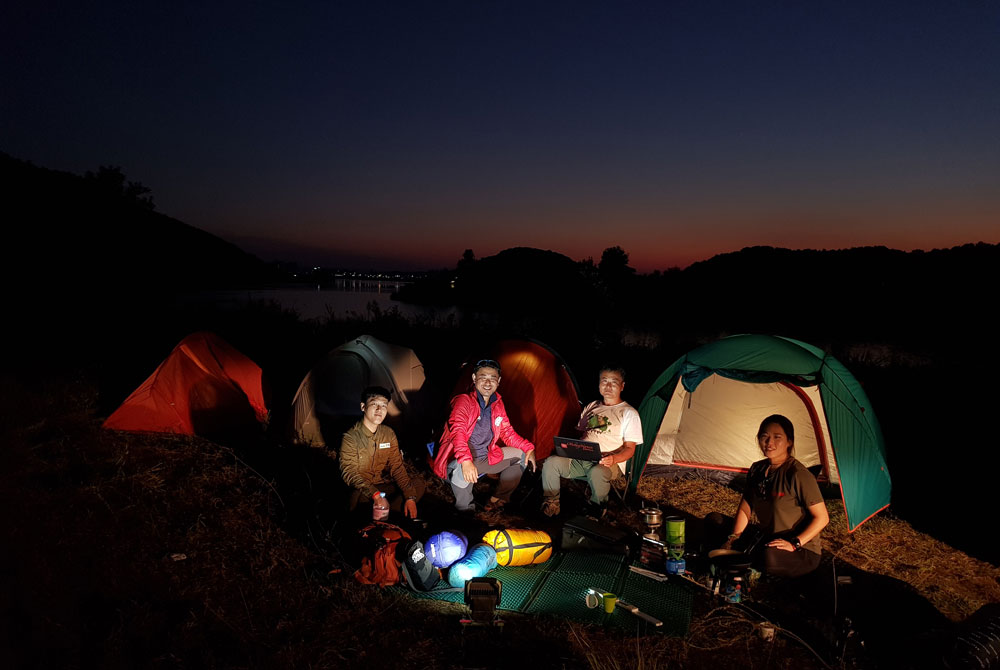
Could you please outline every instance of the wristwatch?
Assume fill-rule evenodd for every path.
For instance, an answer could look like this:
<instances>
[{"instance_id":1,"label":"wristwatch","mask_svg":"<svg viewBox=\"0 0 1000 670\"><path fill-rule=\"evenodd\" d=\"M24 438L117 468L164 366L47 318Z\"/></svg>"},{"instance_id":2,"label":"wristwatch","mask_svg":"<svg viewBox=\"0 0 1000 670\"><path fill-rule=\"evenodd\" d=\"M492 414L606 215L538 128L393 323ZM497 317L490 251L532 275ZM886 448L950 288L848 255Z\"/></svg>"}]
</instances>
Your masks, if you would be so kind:
<instances>
[{"instance_id":1,"label":"wristwatch","mask_svg":"<svg viewBox=\"0 0 1000 670\"><path fill-rule=\"evenodd\" d=\"M795 550L799 550L800 549L802 545L801 541L799 537L795 536L790 541Z\"/></svg>"}]
</instances>

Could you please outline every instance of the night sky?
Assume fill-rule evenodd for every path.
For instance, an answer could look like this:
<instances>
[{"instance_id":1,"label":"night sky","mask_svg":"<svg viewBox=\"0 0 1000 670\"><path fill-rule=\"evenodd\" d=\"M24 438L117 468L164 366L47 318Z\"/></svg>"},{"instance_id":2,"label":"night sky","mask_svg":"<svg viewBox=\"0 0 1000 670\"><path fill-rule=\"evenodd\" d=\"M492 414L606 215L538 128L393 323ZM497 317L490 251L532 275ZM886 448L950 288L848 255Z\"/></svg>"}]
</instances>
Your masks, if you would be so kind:
<instances>
[{"instance_id":1,"label":"night sky","mask_svg":"<svg viewBox=\"0 0 1000 670\"><path fill-rule=\"evenodd\" d=\"M0 10L0 150L38 165L82 174L101 165L120 165L128 177L152 188L158 210L228 239L263 258L360 267L419 269L453 266L467 247L482 257L516 245L551 249L580 260L620 244L640 272L679 266L754 244L816 249L880 244L906 250L1000 241L1000 3L993 0L865 2L427 2L8 2Z\"/></svg>"}]
</instances>

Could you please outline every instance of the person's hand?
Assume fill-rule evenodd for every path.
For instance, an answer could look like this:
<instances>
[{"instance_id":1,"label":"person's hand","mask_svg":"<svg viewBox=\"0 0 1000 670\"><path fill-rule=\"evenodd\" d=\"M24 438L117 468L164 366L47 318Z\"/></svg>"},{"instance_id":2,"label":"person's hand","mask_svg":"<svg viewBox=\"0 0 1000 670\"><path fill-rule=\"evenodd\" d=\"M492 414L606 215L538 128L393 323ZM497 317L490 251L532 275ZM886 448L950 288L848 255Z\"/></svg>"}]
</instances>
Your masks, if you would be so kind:
<instances>
[{"instance_id":1,"label":"person's hand","mask_svg":"<svg viewBox=\"0 0 1000 670\"><path fill-rule=\"evenodd\" d=\"M475 484L478 480L479 475L477 469L472 460L461 463L463 477L468 483Z\"/></svg>"},{"instance_id":2,"label":"person's hand","mask_svg":"<svg viewBox=\"0 0 1000 670\"><path fill-rule=\"evenodd\" d=\"M599 464L608 468L612 467L615 463L614 457L610 455L606 455L600 459Z\"/></svg>"},{"instance_id":3,"label":"person's hand","mask_svg":"<svg viewBox=\"0 0 1000 670\"><path fill-rule=\"evenodd\" d=\"M417 507L415 499L407 499L405 503L404 509L404 513L407 518L413 519L417 518Z\"/></svg>"},{"instance_id":4,"label":"person's hand","mask_svg":"<svg viewBox=\"0 0 1000 670\"><path fill-rule=\"evenodd\" d=\"M767 546L778 549L784 551L793 552L796 550L794 545L790 541L783 539L778 538L767 543Z\"/></svg>"},{"instance_id":5,"label":"person's hand","mask_svg":"<svg viewBox=\"0 0 1000 670\"><path fill-rule=\"evenodd\" d=\"M532 472L537 471L535 452L536 451L532 450L526 453L525 458L525 468L530 464Z\"/></svg>"}]
</instances>

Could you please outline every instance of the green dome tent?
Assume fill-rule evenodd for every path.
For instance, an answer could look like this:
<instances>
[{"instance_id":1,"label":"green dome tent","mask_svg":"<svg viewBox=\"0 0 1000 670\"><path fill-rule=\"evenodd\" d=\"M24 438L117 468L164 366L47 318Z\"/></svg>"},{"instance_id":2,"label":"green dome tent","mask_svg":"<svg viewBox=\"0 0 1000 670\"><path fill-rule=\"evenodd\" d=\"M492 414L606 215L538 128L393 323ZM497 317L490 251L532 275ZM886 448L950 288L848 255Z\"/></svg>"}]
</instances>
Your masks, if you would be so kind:
<instances>
[{"instance_id":1,"label":"green dome tent","mask_svg":"<svg viewBox=\"0 0 1000 670\"><path fill-rule=\"evenodd\" d=\"M881 430L864 390L846 367L820 349L794 339L763 335L736 335L704 345L679 358L656 379L639 407L645 441L637 448L630 467L630 487L634 491L640 479L631 470L644 471L647 465L670 465L744 472L761 457L755 438L761 420L772 413L785 414L795 425L795 457L818 473L818 477L840 485L850 532L890 503L891 484Z\"/></svg>"}]
</instances>

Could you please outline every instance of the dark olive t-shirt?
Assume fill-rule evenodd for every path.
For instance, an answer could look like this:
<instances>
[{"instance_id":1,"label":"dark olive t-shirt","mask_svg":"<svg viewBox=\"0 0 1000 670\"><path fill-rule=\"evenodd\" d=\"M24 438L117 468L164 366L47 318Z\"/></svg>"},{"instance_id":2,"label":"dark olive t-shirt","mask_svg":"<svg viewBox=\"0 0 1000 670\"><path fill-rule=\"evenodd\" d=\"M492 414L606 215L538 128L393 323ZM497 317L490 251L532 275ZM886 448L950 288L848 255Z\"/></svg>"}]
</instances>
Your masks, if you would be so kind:
<instances>
[{"instance_id":1,"label":"dark olive t-shirt","mask_svg":"<svg viewBox=\"0 0 1000 670\"><path fill-rule=\"evenodd\" d=\"M787 539L802 531L813 519L807 507L824 501L815 477L806 467L793 458L789 459L768 476L767 471L769 461L765 459L754 463L749 470L746 487L743 496L757 516L765 533ZM818 535L802 547L816 553L821 553L821 543Z\"/></svg>"}]
</instances>

